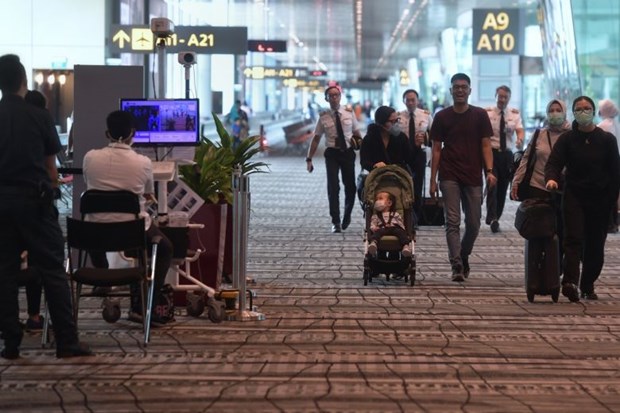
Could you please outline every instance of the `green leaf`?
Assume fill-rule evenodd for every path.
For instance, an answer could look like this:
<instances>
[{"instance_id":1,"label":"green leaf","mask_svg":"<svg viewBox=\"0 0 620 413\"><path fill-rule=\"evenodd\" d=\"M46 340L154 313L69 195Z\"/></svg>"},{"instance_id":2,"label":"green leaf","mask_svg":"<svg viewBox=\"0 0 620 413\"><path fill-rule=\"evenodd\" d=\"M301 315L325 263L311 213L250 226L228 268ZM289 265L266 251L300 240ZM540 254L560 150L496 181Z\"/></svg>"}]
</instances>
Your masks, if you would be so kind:
<instances>
[{"instance_id":1,"label":"green leaf","mask_svg":"<svg viewBox=\"0 0 620 413\"><path fill-rule=\"evenodd\" d=\"M212 113L220 140L217 144L204 135L196 148L194 160L197 164L180 166L179 170L182 180L195 192L208 203L218 203L223 200L232 204L232 175L235 165L241 165L242 173L246 175L269 172L269 164L264 162L251 162L252 158L260 152L260 136L249 137L240 143L237 148L233 148L234 140L215 113Z\"/></svg>"}]
</instances>

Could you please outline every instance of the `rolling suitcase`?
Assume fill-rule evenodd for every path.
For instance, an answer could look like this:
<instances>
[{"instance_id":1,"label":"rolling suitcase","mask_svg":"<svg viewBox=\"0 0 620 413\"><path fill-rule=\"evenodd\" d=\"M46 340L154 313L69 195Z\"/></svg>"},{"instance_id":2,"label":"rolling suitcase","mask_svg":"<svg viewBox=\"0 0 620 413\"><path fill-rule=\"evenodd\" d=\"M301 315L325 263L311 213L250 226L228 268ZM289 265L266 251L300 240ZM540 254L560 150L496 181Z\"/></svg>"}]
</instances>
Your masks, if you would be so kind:
<instances>
[{"instance_id":1,"label":"rolling suitcase","mask_svg":"<svg viewBox=\"0 0 620 413\"><path fill-rule=\"evenodd\" d=\"M429 197L423 197L421 205L421 215L418 219L417 225L422 226L443 226L445 223L444 209L443 198L439 197L434 200Z\"/></svg>"},{"instance_id":2,"label":"rolling suitcase","mask_svg":"<svg viewBox=\"0 0 620 413\"><path fill-rule=\"evenodd\" d=\"M551 295L554 303L558 301L561 286L560 279L560 261L559 244L558 235L548 238L535 238L525 241L525 286L527 298L529 302L534 302L534 295Z\"/></svg>"}]
</instances>

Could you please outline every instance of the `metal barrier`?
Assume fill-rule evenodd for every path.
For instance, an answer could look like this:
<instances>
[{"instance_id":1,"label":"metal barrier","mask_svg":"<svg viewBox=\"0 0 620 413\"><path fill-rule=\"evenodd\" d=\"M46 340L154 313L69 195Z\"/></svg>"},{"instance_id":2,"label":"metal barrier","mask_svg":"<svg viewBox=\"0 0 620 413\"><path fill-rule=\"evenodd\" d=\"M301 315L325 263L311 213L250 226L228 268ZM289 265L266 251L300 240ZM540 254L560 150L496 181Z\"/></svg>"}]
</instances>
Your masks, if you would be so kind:
<instances>
[{"instance_id":1,"label":"metal barrier","mask_svg":"<svg viewBox=\"0 0 620 413\"><path fill-rule=\"evenodd\" d=\"M233 216L233 289L237 289L239 293L238 298L238 311L227 316L227 320L242 321L258 321L266 319L263 313L256 312L251 306L248 310L246 303L247 294L246 288L247 252L250 206L249 177L242 174L241 168L237 165L234 170L232 176L233 198L233 206L232 210Z\"/></svg>"}]
</instances>

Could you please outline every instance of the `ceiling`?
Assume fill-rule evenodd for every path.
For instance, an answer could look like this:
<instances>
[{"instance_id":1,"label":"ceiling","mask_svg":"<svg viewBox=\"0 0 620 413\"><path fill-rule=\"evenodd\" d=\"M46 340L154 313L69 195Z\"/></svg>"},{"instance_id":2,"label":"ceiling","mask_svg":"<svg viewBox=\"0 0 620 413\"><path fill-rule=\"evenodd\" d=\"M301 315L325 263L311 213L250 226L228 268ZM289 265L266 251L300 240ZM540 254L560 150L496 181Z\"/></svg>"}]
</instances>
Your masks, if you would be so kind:
<instances>
[{"instance_id":1,"label":"ceiling","mask_svg":"<svg viewBox=\"0 0 620 413\"><path fill-rule=\"evenodd\" d=\"M421 48L438 45L441 31L448 27L456 27L458 18L461 14L474 8L520 7L535 11L537 0L234 0L228 24L232 26L248 26L248 37L252 39L288 40L288 52L271 55L285 66L297 65L317 69L328 70L328 78L344 82L370 82L387 78L406 65L407 59L417 56Z\"/></svg>"}]
</instances>

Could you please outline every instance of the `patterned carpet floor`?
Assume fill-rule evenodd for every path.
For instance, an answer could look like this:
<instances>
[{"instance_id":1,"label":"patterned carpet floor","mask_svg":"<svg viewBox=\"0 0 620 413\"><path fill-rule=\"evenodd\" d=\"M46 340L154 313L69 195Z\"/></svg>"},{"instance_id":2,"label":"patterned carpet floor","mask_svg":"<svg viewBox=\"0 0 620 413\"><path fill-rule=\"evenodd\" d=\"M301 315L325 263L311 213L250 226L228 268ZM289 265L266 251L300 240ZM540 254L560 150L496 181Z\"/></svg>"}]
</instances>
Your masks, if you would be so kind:
<instances>
[{"instance_id":1,"label":"patterned carpet floor","mask_svg":"<svg viewBox=\"0 0 620 413\"><path fill-rule=\"evenodd\" d=\"M56 360L52 349L41 349L39 334L26 334L21 359L11 362L0 358L0 412L387 412L618 412L620 407L620 235L608 236L604 271L597 285L598 301L570 303L563 297L555 305L550 297L537 296L534 303L528 303L524 289L523 241L512 226L516 204L509 201L497 235L483 225L470 261L473 272L463 284L452 283L443 228L424 227L418 231L416 247L417 275L414 288L401 280L387 280L381 276L365 287L363 281L362 211L356 206L352 226L341 234L330 233L323 161L317 156L315 173L307 174L303 158L267 157L272 172L250 176L252 196L249 242L248 275L253 278L254 305L265 321L226 321L216 325L205 317L189 317L179 307L176 324L153 330L151 343L145 349L140 326L122 319L111 325L101 319L100 299L86 299L80 308L80 338L91 344L96 356L71 360Z\"/></svg>"}]
</instances>

